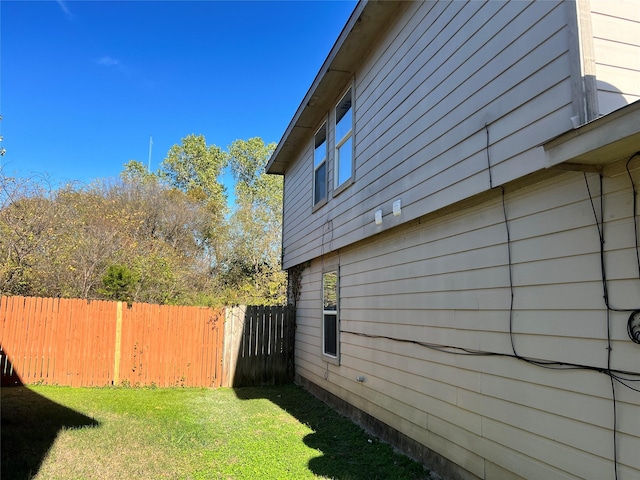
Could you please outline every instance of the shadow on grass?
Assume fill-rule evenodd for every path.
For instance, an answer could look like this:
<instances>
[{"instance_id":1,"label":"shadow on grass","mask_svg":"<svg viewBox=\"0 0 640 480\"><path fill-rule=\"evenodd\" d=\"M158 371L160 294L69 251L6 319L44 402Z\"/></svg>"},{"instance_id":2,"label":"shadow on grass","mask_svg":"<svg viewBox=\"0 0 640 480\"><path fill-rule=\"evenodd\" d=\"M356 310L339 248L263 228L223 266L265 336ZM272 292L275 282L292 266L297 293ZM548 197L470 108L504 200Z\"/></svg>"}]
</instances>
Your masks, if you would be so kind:
<instances>
[{"instance_id":1,"label":"shadow on grass","mask_svg":"<svg viewBox=\"0 0 640 480\"><path fill-rule=\"evenodd\" d=\"M334 410L300 387L291 384L277 387L242 387L233 389L240 400L267 399L281 408L312 429L313 433L308 434L304 439L304 443L311 448L319 450L323 454L309 461L309 470L318 476L339 480L407 480L430 479L429 473L424 467L405 456L395 452L390 445L381 442L369 435L349 419L340 415Z\"/></svg>"},{"instance_id":2,"label":"shadow on grass","mask_svg":"<svg viewBox=\"0 0 640 480\"><path fill-rule=\"evenodd\" d=\"M61 430L99 426L99 422L80 413L41 396L22 384L18 375L14 375L9 382L3 382L5 386L0 389L0 423L1 427L0 450L1 461L0 470L3 479L19 480L32 478L37 474L43 461ZM7 352L3 351L4 360L6 361Z\"/></svg>"}]
</instances>

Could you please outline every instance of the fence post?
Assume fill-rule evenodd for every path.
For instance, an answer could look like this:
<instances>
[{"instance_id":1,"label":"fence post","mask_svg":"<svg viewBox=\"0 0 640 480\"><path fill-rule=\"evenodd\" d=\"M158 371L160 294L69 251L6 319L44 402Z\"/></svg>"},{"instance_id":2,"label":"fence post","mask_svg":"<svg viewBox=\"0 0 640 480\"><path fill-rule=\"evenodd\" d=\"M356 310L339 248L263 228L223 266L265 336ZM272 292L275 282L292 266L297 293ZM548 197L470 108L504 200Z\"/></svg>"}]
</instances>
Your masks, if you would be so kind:
<instances>
[{"instance_id":1,"label":"fence post","mask_svg":"<svg viewBox=\"0 0 640 480\"><path fill-rule=\"evenodd\" d=\"M123 313L123 305L121 301L118 301L116 309L116 320L115 343L114 362L113 385L118 385L119 381L119 374L121 354L122 325Z\"/></svg>"},{"instance_id":2,"label":"fence post","mask_svg":"<svg viewBox=\"0 0 640 480\"><path fill-rule=\"evenodd\" d=\"M237 366L237 359L243 337L244 315L246 309L246 306L225 307L225 320L222 358L223 358L221 387L233 387L234 379Z\"/></svg>"}]
</instances>

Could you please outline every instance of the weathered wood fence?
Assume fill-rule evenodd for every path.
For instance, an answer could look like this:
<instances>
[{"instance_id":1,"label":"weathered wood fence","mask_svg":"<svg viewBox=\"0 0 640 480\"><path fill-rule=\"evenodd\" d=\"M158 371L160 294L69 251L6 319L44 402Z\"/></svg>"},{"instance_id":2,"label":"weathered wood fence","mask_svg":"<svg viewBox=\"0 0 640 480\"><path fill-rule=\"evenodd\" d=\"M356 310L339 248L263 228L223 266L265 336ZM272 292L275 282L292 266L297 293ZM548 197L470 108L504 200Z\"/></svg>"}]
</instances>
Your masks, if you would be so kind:
<instances>
[{"instance_id":1,"label":"weathered wood fence","mask_svg":"<svg viewBox=\"0 0 640 480\"><path fill-rule=\"evenodd\" d=\"M129 306L121 302L21 297L0 297L0 372L4 385L16 382L84 386L129 385L169 387L174 386L206 387L239 386L285 382L293 378L293 333L294 316L286 307L242 307L238 309L218 309L198 307L165 306L135 303ZM237 376L235 368L251 373ZM249 348L243 347L245 340Z\"/></svg>"},{"instance_id":2,"label":"weathered wood fence","mask_svg":"<svg viewBox=\"0 0 640 480\"><path fill-rule=\"evenodd\" d=\"M223 379L228 386L251 386L280 384L292 382L294 377L295 311L293 307L242 306L227 310L225 337L224 359L225 369L232 376Z\"/></svg>"}]
</instances>

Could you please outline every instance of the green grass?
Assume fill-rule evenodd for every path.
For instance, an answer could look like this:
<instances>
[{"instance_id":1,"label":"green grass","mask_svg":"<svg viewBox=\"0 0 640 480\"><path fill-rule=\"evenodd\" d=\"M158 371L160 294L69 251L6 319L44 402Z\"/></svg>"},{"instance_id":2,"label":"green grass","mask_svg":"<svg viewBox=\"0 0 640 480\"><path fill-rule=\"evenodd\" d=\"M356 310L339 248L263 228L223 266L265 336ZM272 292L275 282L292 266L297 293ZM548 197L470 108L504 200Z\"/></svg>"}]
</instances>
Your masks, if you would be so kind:
<instances>
[{"instance_id":1,"label":"green grass","mask_svg":"<svg viewBox=\"0 0 640 480\"><path fill-rule=\"evenodd\" d=\"M243 479L338 479L342 480L377 479L429 479L429 472L420 465L397 453L388 445L380 442L300 388L289 385L282 387L227 389L145 389L117 388L19 387L2 389L2 478L19 479Z\"/></svg>"}]
</instances>

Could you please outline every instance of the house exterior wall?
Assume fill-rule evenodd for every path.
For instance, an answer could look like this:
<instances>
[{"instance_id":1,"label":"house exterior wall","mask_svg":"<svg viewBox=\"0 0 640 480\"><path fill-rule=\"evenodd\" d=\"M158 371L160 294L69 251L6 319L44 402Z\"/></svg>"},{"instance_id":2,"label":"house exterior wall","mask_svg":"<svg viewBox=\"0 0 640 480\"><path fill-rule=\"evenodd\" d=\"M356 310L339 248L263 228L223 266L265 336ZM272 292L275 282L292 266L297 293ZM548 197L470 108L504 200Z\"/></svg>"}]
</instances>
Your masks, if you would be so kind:
<instances>
[{"instance_id":1,"label":"house exterior wall","mask_svg":"<svg viewBox=\"0 0 640 480\"><path fill-rule=\"evenodd\" d=\"M599 114L604 115L616 109L640 99L640 3L635 0L622 0L613 2L605 0L593 0L589 3L591 26L592 25L595 72L597 83Z\"/></svg>"},{"instance_id":2,"label":"house exterior wall","mask_svg":"<svg viewBox=\"0 0 640 480\"><path fill-rule=\"evenodd\" d=\"M297 303L296 376L304 385L317 387L461 468L454 478L519 479L615 478L621 480L640 478L640 394L607 375L611 369L629 373L636 390L640 361L639 346L630 341L626 329L629 310L639 309L640 267L637 260L633 216L634 198L625 163L635 150L640 133L636 127L640 103L620 109L640 97L640 15L637 2L595 0L490 2L405 1L348 75L343 55L329 81L330 99L315 98L311 89L289 128L294 139L276 162L278 173L284 173L283 267L304 266L300 297ZM353 89L355 170L352 184L334 192L333 108L349 86ZM339 358L323 355L322 273L339 271ZM328 126L328 195L326 203L313 207L314 132L326 121ZM360 2L348 25L366 29L366 16L382 13ZM306 109L307 100L328 105L325 115ZM604 172L602 204L598 173L567 172L559 168ZM640 156L630 165L636 185L640 179ZM601 263L601 231L605 237L604 270ZM392 214L392 204L400 199L401 215ZM381 225L373 222L376 210L383 212ZM604 302L603 273L610 309ZM298 143L305 128L309 134L306 142ZM540 366L534 360L556 363Z\"/></svg>"},{"instance_id":3,"label":"house exterior wall","mask_svg":"<svg viewBox=\"0 0 640 480\"><path fill-rule=\"evenodd\" d=\"M604 218L605 264L610 304L619 308L638 309L638 266L636 261L631 184L626 174L603 178L604 199L601 205L599 175L571 172L545 179L522 189L505 192L504 205L500 193L446 215L428 215L313 260L303 273L301 296L297 306L296 359L297 375L344 400L480 478L546 479L613 478L614 410L616 417L617 468L619 480L640 478L640 394L614 381L615 401L609 376L597 371L608 367L607 312L604 301L597 219ZM339 267L340 365L324 361L321 352L321 273ZM610 312L611 368L638 372L639 347L628 339L626 328L628 312ZM544 368L515 358L511 343L520 357L580 365L586 368L566 369ZM446 345L497 355L467 355ZM634 171L634 182L640 182L640 172ZM513 283L513 309L509 308Z\"/></svg>"},{"instance_id":4,"label":"house exterior wall","mask_svg":"<svg viewBox=\"0 0 640 480\"><path fill-rule=\"evenodd\" d=\"M333 190L333 143L329 132L329 201L314 212L312 200L313 157L312 134L285 173L285 192L283 243L283 267L287 268L375 234L489 189L488 163L492 165L492 185L499 185L545 167L545 157L539 145L572 127L575 114L572 62L578 61L570 43L571 2L493 2L416 2L409 5L383 35L351 79L345 80L344 89L352 83L354 88L356 169L354 183L335 197ZM403 214L398 219L390 214L392 202L401 198ZM374 211L383 210L383 225L377 226L373 221ZM330 109L326 118L331 128L333 121ZM342 91L336 91L333 101L337 102ZM318 119L317 128L324 119Z\"/></svg>"},{"instance_id":5,"label":"house exterior wall","mask_svg":"<svg viewBox=\"0 0 640 480\"><path fill-rule=\"evenodd\" d=\"M416 2L405 8L351 78L345 77L343 88L354 85L356 181L334 198L333 185L333 121L331 109L309 131L327 121L329 128L329 202L313 212L312 197L313 160L312 135L286 173L283 240L283 262L285 269L323 254L328 246L322 241L331 230L331 249L336 249L489 189L488 162L492 163L492 185L500 185L545 167L541 144L567 130L640 99L640 9L636 1L579 0L575 2ZM391 204L401 198L404 212L400 218L391 217ZM374 225L373 214L381 208L385 219L382 226ZM593 104L588 115L581 113L584 103ZM336 90L333 106L343 91Z\"/></svg>"}]
</instances>

